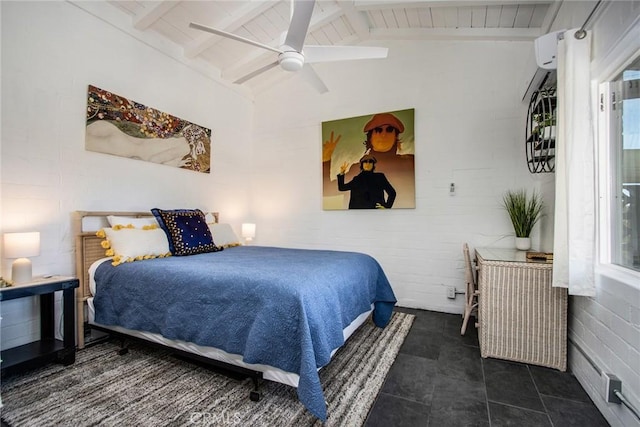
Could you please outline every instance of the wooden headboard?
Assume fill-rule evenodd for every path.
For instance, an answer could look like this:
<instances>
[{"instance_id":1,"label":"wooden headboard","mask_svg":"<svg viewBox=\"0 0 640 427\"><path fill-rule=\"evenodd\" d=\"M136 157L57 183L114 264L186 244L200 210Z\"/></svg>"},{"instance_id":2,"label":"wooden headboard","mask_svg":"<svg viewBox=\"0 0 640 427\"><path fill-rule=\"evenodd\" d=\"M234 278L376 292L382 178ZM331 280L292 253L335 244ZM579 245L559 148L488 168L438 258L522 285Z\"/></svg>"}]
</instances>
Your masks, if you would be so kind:
<instances>
[{"instance_id":1,"label":"wooden headboard","mask_svg":"<svg viewBox=\"0 0 640 427\"><path fill-rule=\"evenodd\" d=\"M84 305L88 298L92 297L89 285L89 275L88 271L91 265L96 261L105 257L105 249L100 245L103 239L96 236L96 233L100 228L108 226L107 216L111 215L135 218L154 217L151 212L93 211L76 211L73 215L73 229L76 237L75 241L76 249L76 274L79 280L79 287L76 294L78 333L77 340L78 348L84 348ZM211 212L214 218L214 222L218 223L219 217L218 212Z\"/></svg>"}]
</instances>

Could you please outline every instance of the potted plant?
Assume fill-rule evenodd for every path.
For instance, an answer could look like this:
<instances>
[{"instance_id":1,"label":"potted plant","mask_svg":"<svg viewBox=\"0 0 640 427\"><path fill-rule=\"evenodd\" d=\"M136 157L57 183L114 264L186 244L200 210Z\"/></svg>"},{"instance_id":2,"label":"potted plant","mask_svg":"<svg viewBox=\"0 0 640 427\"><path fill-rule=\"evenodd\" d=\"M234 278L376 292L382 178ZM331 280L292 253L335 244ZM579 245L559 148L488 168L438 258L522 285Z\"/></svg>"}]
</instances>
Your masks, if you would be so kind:
<instances>
[{"instance_id":1,"label":"potted plant","mask_svg":"<svg viewBox=\"0 0 640 427\"><path fill-rule=\"evenodd\" d=\"M533 119L537 124L532 132L538 140L544 141L548 141L555 140L556 136L556 118L554 114L550 113L541 113L533 115Z\"/></svg>"},{"instance_id":2,"label":"potted plant","mask_svg":"<svg viewBox=\"0 0 640 427\"><path fill-rule=\"evenodd\" d=\"M503 195L503 206L508 213L515 231L516 239L516 248L520 250L527 250L531 247L530 236L531 232L534 226L541 218L544 205L541 197L535 190L530 198L525 190L519 190L515 191L509 190Z\"/></svg>"}]
</instances>

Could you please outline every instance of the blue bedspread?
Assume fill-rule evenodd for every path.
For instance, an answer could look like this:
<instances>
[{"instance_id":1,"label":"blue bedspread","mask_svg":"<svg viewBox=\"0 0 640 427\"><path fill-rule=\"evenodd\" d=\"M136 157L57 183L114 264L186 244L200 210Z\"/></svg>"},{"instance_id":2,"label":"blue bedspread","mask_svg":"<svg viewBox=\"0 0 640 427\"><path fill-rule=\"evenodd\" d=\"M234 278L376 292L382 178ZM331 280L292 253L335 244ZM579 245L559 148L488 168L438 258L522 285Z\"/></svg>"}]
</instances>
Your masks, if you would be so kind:
<instances>
[{"instance_id":1,"label":"blue bedspread","mask_svg":"<svg viewBox=\"0 0 640 427\"><path fill-rule=\"evenodd\" d=\"M373 320L377 326L384 327L389 322L396 299L385 274L376 260L365 254L349 252L292 249L250 246L240 246L219 252L180 257L161 258L122 264L114 267L107 261L97 268L95 275L97 285L95 298L96 322L105 325L117 325L130 329L158 333L167 338L220 348L230 353L241 354L245 363L270 365L299 375L298 398L320 420L326 420L326 406L317 369L330 361L332 350L344 344L343 329L374 304Z\"/></svg>"}]
</instances>

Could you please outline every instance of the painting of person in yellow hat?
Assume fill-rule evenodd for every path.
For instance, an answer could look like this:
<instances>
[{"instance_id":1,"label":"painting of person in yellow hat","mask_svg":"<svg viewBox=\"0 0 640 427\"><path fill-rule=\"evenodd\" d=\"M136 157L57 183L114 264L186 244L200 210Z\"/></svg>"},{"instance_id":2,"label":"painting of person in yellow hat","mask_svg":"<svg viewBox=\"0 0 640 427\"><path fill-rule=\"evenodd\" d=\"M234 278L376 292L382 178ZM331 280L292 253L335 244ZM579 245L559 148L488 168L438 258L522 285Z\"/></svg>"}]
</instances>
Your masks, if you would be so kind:
<instances>
[{"instance_id":1,"label":"painting of person in yellow hat","mask_svg":"<svg viewBox=\"0 0 640 427\"><path fill-rule=\"evenodd\" d=\"M323 149L323 206L324 210L350 209L353 192L349 195L344 194L344 190L339 189L336 181L351 182L363 171L360 159L369 154L376 159L374 164L376 173L382 173L396 193L395 201L391 204L393 208L415 208L415 180L414 157L415 148L414 125L414 109L408 109L332 121L322 123ZM352 167L360 164L360 168Z\"/></svg>"}]
</instances>

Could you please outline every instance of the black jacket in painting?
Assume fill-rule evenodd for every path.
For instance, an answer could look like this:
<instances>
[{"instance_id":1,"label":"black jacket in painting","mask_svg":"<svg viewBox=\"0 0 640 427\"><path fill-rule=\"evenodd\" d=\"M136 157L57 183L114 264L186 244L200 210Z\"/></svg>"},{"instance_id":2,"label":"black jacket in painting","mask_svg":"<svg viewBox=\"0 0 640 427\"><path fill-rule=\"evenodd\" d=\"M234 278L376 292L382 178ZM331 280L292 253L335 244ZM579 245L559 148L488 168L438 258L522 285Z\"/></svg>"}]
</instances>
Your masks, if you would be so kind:
<instances>
[{"instance_id":1,"label":"black jacket in painting","mask_svg":"<svg viewBox=\"0 0 640 427\"><path fill-rule=\"evenodd\" d=\"M338 174L338 187L339 191L351 191L349 209L375 209L378 203L385 208L391 208L396 198L396 192L383 173L379 173L368 171L362 171L348 183L344 183L344 174ZM387 199L385 202L385 191L387 195Z\"/></svg>"}]
</instances>

